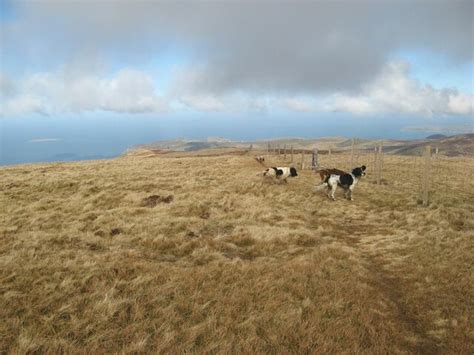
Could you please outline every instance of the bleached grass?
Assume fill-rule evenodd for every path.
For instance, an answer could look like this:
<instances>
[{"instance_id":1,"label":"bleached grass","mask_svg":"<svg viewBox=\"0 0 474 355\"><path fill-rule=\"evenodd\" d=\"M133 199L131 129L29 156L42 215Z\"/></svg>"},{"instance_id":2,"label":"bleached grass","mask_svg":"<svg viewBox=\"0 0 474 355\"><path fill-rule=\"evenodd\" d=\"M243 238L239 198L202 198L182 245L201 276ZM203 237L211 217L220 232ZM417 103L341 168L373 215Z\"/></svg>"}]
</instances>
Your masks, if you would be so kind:
<instances>
[{"instance_id":1,"label":"bleached grass","mask_svg":"<svg viewBox=\"0 0 474 355\"><path fill-rule=\"evenodd\" d=\"M177 353L185 352L302 353L394 353L419 352L470 353L474 348L473 305L474 295L472 186L459 174L449 174L452 184L446 188L443 176L433 180L433 204L428 208L420 207L417 186L397 168L396 157L385 157L384 185L376 186L370 173L371 160L365 161L370 175L357 186L353 201L329 201L324 194L312 191L319 179L309 170L287 184L271 184L254 175L263 168L254 159L224 150L218 153L153 155L149 152L107 161L25 165L1 169L0 310L0 352L20 353L34 351L53 353L146 352ZM473 159L439 160L436 171L445 172L472 165ZM173 196L173 200L150 207L142 202L151 195ZM333 155L328 163L344 169L348 157ZM267 157L267 164L282 163L274 157Z\"/></svg>"}]
</instances>

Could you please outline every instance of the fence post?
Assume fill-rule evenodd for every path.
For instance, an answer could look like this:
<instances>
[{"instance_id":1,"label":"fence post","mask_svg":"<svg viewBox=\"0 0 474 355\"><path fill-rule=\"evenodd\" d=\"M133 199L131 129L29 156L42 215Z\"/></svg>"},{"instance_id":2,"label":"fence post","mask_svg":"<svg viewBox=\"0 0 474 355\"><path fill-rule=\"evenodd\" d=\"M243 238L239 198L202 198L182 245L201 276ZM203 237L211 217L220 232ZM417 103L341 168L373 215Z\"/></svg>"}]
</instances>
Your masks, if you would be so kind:
<instances>
[{"instance_id":1,"label":"fence post","mask_svg":"<svg viewBox=\"0 0 474 355\"><path fill-rule=\"evenodd\" d=\"M318 164L318 149L316 148L314 148L312 154L312 169L315 170L317 168Z\"/></svg>"},{"instance_id":2,"label":"fence post","mask_svg":"<svg viewBox=\"0 0 474 355\"><path fill-rule=\"evenodd\" d=\"M422 194L423 206L428 206L429 204L429 191L430 187L429 185L431 162L431 146L429 145L425 147L424 156L424 160L425 160L424 164L423 179L422 190L423 188Z\"/></svg>"},{"instance_id":3,"label":"fence post","mask_svg":"<svg viewBox=\"0 0 474 355\"><path fill-rule=\"evenodd\" d=\"M269 155L270 151L270 143L267 143L267 152Z\"/></svg>"},{"instance_id":4,"label":"fence post","mask_svg":"<svg viewBox=\"0 0 474 355\"><path fill-rule=\"evenodd\" d=\"M284 160L286 161L287 152L286 145L285 143L284 145Z\"/></svg>"},{"instance_id":5,"label":"fence post","mask_svg":"<svg viewBox=\"0 0 474 355\"><path fill-rule=\"evenodd\" d=\"M331 149L329 146L328 151L328 156L330 159L331 155Z\"/></svg>"},{"instance_id":6,"label":"fence post","mask_svg":"<svg viewBox=\"0 0 474 355\"><path fill-rule=\"evenodd\" d=\"M383 141L380 141L378 149L377 164L377 184L380 185L381 183L382 164L383 162Z\"/></svg>"},{"instance_id":7,"label":"fence post","mask_svg":"<svg viewBox=\"0 0 474 355\"><path fill-rule=\"evenodd\" d=\"M293 146L291 146L291 163L295 162L294 161L294 153Z\"/></svg>"},{"instance_id":8,"label":"fence post","mask_svg":"<svg viewBox=\"0 0 474 355\"><path fill-rule=\"evenodd\" d=\"M304 149L302 149L301 154L301 170L304 170L304 157L305 159L304 154Z\"/></svg>"},{"instance_id":9,"label":"fence post","mask_svg":"<svg viewBox=\"0 0 474 355\"><path fill-rule=\"evenodd\" d=\"M438 157L439 149L437 146L435 149L435 159L439 158Z\"/></svg>"},{"instance_id":10,"label":"fence post","mask_svg":"<svg viewBox=\"0 0 474 355\"><path fill-rule=\"evenodd\" d=\"M374 159L373 168L375 179L377 176L377 149L378 151L377 144L374 148Z\"/></svg>"},{"instance_id":11,"label":"fence post","mask_svg":"<svg viewBox=\"0 0 474 355\"><path fill-rule=\"evenodd\" d=\"M279 157L280 153L280 146L278 143L277 148L277 154Z\"/></svg>"}]
</instances>

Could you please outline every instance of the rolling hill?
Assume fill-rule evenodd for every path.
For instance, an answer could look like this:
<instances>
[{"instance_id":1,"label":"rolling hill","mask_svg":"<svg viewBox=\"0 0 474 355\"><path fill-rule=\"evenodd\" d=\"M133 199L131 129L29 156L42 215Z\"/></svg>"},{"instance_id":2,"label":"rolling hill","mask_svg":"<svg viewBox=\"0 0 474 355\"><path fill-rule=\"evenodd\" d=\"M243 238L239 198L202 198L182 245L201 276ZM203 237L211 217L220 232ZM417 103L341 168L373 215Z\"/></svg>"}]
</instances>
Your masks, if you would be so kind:
<instances>
[{"instance_id":1,"label":"rolling hill","mask_svg":"<svg viewBox=\"0 0 474 355\"><path fill-rule=\"evenodd\" d=\"M266 150L269 143L273 147L280 146L281 150L286 145L287 148L293 147L295 149L310 149L317 148L321 150L326 150L330 149L334 152L343 152L351 149L352 144L352 140L344 137L325 137L315 139L293 138L287 138L267 140L251 141L233 141L216 138L211 138L205 141L190 141L186 140L164 141L159 141L148 144L139 145L131 148L131 150L140 149L170 151L196 151L206 149L221 148L228 148L247 149L251 144L254 149ZM440 154L451 156L470 156L474 155L474 134L461 134L452 136L436 135L428 137L422 140L383 140L384 146L384 151L389 154L414 155L421 155L426 145L431 145L433 150L437 147ZM354 139L354 148L359 151L372 151L375 146L379 144L379 140L361 139Z\"/></svg>"}]
</instances>

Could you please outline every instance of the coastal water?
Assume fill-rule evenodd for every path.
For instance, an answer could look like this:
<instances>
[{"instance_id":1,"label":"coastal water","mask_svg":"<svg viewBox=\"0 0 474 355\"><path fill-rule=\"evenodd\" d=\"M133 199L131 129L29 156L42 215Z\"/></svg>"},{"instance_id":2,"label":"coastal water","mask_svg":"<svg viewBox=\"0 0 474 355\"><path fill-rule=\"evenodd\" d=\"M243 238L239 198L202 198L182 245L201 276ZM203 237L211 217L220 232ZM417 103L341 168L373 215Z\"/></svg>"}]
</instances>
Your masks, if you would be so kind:
<instances>
[{"instance_id":1,"label":"coastal water","mask_svg":"<svg viewBox=\"0 0 474 355\"><path fill-rule=\"evenodd\" d=\"M439 127L446 123L446 119L437 119L415 120L409 117L401 117L397 120L380 117L348 117L338 113L315 114L257 114L234 115L226 114L150 115L112 115L106 113L90 115L52 117L48 116L37 116L11 119L7 118L0 119L0 165L6 165L35 162L65 161L116 157L134 145L148 143L158 140L184 139L193 140L204 140L210 137L221 137L232 140L245 141L283 137L291 137L314 138L326 136L340 136L366 138L405 139L422 138L433 133L441 133ZM449 120L449 124L461 126L470 123L461 119Z\"/></svg>"}]
</instances>

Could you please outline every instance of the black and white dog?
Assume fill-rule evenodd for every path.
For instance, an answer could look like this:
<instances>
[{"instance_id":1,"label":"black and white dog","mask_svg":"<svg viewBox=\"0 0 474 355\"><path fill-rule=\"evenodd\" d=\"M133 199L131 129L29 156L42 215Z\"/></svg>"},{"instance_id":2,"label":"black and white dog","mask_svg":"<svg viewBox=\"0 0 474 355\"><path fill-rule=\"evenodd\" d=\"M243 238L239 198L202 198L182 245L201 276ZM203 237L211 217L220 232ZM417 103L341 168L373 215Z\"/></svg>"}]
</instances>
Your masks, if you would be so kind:
<instances>
[{"instance_id":1,"label":"black and white dog","mask_svg":"<svg viewBox=\"0 0 474 355\"><path fill-rule=\"evenodd\" d=\"M318 191L324 188L328 188L328 196L334 200L335 200L335 193L338 186L342 187L345 191L344 195L348 200L353 200L352 193L354 189L361 177L365 175L366 166L365 165L352 169L352 173L348 174L349 173L339 175L337 174L332 174L326 178L324 182L320 185L316 187L317 192Z\"/></svg>"},{"instance_id":2,"label":"black and white dog","mask_svg":"<svg viewBox=\"0 0 474 355\"><path fill-rule=\"evenodd\" d=\"M258 156L254 158L256 159L255 160L261 164L264 164L265 160L264 156Z\"/></svg>"},{"instance_id":3,"label":"black and white dog","mask_svg":"<svg viewBox=\"0 0 474 355\"><path fill-rule=\"evenodd\" d=\"M266 177L276 178L278 180L282 180L287 183L287 177L294 177L298 176L296 169L293 167L272 167L263 171L263 176Z\"/></svg>"}]
</instances>

